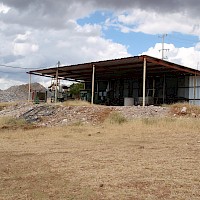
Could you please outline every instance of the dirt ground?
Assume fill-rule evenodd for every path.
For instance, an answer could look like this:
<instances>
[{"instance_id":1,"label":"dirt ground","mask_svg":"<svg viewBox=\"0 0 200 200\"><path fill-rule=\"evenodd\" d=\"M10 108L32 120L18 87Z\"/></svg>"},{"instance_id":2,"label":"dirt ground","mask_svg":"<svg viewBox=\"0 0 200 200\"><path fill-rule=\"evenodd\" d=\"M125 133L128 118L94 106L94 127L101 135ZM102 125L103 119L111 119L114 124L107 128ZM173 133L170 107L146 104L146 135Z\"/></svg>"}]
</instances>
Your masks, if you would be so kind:
<instances>
[{"instance_id":1,"label":"dirt ground","mask_svg":"<svg viewBox=\"0 0 200 200\"><path fill-rule=\"evenodd\" d=\"M50 128L39 128L31 130L0 130L0 200L11 200L24 199L28 200L35 199L84 200L101 199L120 199L141 200L146 199L150 200L171 199L200 199L200 119L167 119L140 119L122 124L114 124L104 123L97 126L93 126L77 124L70 126Z\"/></svg>"}]
</instances>

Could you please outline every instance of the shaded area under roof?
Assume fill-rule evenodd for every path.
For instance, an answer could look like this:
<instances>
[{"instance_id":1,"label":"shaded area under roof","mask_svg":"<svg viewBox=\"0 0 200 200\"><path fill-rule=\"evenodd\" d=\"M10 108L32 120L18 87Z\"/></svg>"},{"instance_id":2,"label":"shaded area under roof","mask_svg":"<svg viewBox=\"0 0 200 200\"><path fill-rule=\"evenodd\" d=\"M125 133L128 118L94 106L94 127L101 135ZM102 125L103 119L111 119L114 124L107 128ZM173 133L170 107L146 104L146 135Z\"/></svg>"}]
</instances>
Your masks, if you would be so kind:
<instances>
[{"instance_id":1,"label":"shaded area under roof","mask_svg":"<svg viewBox=\"0 0 200 200\"><path fill-rule=\"evenodd\" d=\"M195 74L200 76L200 71L193 69L187 67L156 58L144 55L140 56L137 56L118 59L109 60L94 62L80 64L58 67L30 71L26 73L42 76L48 77L52 77L52 78L56 76L56 72L58 69L58 76L60 79L76 81L80 80L85 81L92 81L92 69L95 65L95 80L109 80L113 79L141 77L143 73L143 66L144 58L146 58L147 64L147 76L161 76L165 74L176 75L176 76L180 75L184 76L189 75L195 75Z\"/></svg>"}]
</instances>

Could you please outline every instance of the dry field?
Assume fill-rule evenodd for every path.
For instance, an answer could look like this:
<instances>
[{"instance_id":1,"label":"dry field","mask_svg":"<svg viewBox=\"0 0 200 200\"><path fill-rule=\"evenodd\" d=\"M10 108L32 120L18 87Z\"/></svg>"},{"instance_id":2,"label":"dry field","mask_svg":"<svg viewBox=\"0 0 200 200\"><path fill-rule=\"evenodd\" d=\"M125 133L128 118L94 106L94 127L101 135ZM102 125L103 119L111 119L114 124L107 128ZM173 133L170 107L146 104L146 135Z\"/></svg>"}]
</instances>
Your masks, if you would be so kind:
<instances>
[{"instance_id":1,"label":"dry field","mask_svg":"<svg viewBox=\"0 0 200 200\"><path fill-rule=\"evenodd\" d=\"M120 124L108 121L98 126L89 126L78 124L63 127L49 128L24 129L24 128L13 130L9 128L4 128L0 129L0 200L35 199L78 200L105 199L123 200L121 199L140 200L146 199L149 200L172 199L176 200L195 199L200 199L200 119L193 118L188 119L184 118L180 119L172 118L158 119L140 119L129 122L120 121Z\"/></svg>"}]
</instances>

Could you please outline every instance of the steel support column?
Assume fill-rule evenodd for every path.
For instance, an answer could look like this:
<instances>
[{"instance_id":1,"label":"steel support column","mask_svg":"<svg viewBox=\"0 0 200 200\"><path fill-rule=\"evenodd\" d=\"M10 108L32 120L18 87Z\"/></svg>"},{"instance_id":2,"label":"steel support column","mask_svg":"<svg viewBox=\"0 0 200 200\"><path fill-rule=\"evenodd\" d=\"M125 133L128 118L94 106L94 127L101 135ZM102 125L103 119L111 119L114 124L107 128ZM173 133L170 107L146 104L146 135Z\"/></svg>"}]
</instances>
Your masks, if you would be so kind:
<instances>
[{"instance_id":1,"label":"steel support column","mask_svg":"<svg viewBox=\"0 0 200 200\"><path fill-rule=\"evenodd\" d=\"M145 106L145 102L146 90L146 57L144 57L143 68L143 108Z\"/></svg>"},{"instance_id":2,"label":"steel support column","mask_svg":"<svg viewBox=\"0 0 200 200\"><path fill-rule=\"evenodd\" d=\"M28 102L32 101L31 100L31 74L29 74L29 85L28 98Z\"/></svg>"},{"instance_id":3,"label":"steel support column","mask_svg":"<svg viewBox=\"0 0 200 200\"><path fill-rule=\"evenodd\" d=\"M58 63L56 71L56 80L55 93L55 103L57 103L58 89L58 69L60 65L60 64L59 60Z\"/></svg>"},{"instance_id":4,"label":"steel support column","mask_svg":"<svg viewBox=\"0 0 200 200\"><path fill-rule=\"evenodd\" d=\"M91 101L92 106L94 103L94 83L95 79L94 81L95 77L95 65L93 65L92 68L92 88Z\"/></svg>"}]
</instances>

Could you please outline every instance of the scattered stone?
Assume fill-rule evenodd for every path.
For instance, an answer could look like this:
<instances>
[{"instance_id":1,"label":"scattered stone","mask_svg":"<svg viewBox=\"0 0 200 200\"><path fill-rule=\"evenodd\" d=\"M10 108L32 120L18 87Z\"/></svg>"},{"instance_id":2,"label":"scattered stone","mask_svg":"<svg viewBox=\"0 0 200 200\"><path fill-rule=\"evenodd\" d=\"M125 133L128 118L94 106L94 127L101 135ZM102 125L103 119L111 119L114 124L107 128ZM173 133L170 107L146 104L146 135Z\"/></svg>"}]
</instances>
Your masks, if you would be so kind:
<instances>
[{"instance_id":1,"label":"scattered stone","mask_svg":"<svg viewBox=\"0 0 200 200\"><path fill-rule=\"evenodd\" d=\"M6 116L10 116L15 118L22 117L29 122L35 123L38 126L45 126L50 127L62 125L68 125L73 124L79 122L83 124L88 124L95 125L100 124L109 116L111 112L118 112L122 114L127 120L131 120L135 118L150 117L160 117L169 115L170 108L165 108L158 106L147 106L143 107L133 106L67 106L59 105L55 106L55 104L47 104L41 103L36 105L31 103L24 102L20 102L5 108L5 109L0 111L0 117ZM100 131L96 133L100 134Z\"/></svg>"},{"instance_id":2,"label":"scattered stone","mask_svg":"<svg viewBox=\"0 0 200 200\"><path fill-rule=\"evenodd\" d=\"M144 146L140 146L137 148L141 149L144 149Z\"/></svg>"},{"instance_id":3,"label":"scattered stone","mask_svg":"<svg viewBox=\"0 0 200 200\"><path fill-rule=\"evenodd\" d=\"M196 117L196 114L195 113L191 113L192 118L193 117Z\"/></svg>"},{"instance_id":4,"label":"scattered stone","mask_svg":"<svg viewBox=\"0 0 200 200\"><path fill-rule=\"evenodd\" d=\"M187 107L183 107L181 110L181 114L186 114L187 112Z\"/></svg>"},{"instance_id":5,"label":"scattered stone","mask_svg":"<svg viewBox=\"0 0 200 200\"><path fill-rule=\"evenodd\" d=\"M69 121L67 119L62 119L64 120L61 122L66 123Z\"/></svg>"},{"instance_id":6,"label":"scattered stone","mask_svg":"<svg viewBox=\"0 0 200 200\"><path fill-rule=\"evenodd\" d=\"M103 187L105 185L101 183L99 186L99 187Z\"/></svg>"},{"instance_id":7,"label":"scattered stone","mask_svg":"<svg viewBox=\"0 0 200 200\"><path fill-rule=\"evenodd\" d=\"M88 136L91 136L91 134L88 134Z\"/></svg>"}]
</instances>

